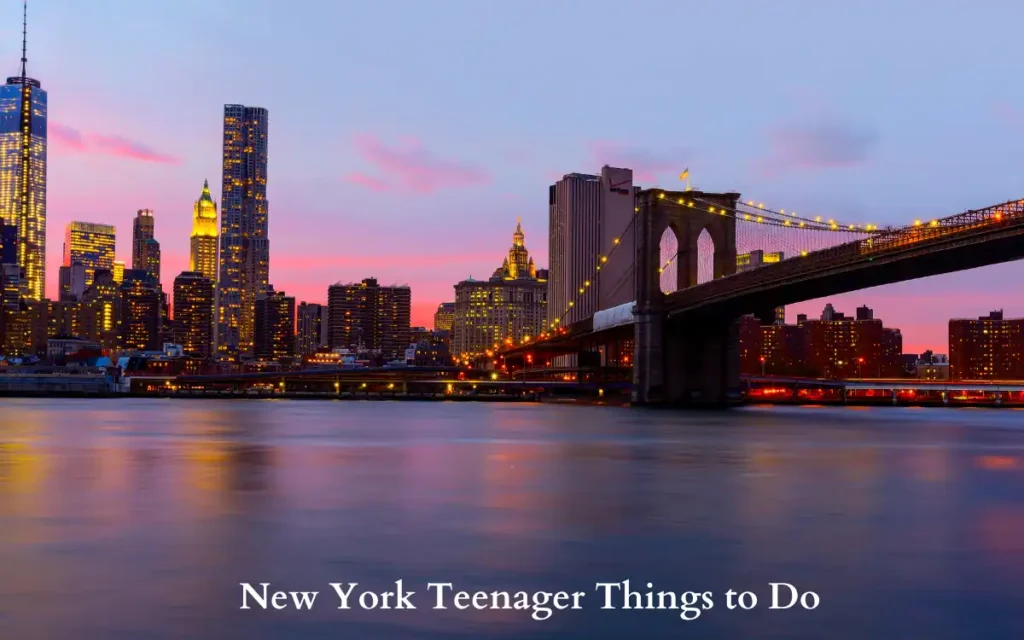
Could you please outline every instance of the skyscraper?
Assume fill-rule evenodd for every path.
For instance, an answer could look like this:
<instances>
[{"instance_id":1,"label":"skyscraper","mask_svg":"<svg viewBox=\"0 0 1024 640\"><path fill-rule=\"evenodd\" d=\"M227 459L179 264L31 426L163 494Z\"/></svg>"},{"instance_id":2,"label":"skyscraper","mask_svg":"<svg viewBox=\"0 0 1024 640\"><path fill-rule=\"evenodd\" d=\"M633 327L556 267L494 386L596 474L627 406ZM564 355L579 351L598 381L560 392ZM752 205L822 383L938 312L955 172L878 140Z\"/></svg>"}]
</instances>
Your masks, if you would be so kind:
<instances>
[{"instance_id":1,"label":"skyscraper","mask_svg":"<svg viewBox=\"0 0 1024 640\"><path fill-rule=\"evenodd\" d=\"M634 214L635 192L632 170L603 166L600 175L568 174L549 188L549 236L548 327L564 325L589 318L597 311L630 302L635 292L631 267L634 257L634 226L630 224Z\"/></svg>"},{"instance_id":2,"label":"skyscraper","mask_svg":"<svg viewBox=\"0 0 1024 640\"><path fill-rule=\"evenodd\" d=\"M954 380L1019 380L1024 378L1024 319L1006 319L1000 309L977 319L949 319L949 349L950 377Z\"/></svg>"},{"instance_id":3,"label":"skyscraper","mask_svg":"<svg viewBox=\"0 0 1024 640\"><path fill-rule=\"evenodd\" d=\"M115 226L74 221L68 224L65 232L64 253L63 265L70 267L77 263L82 264L85 268L85 283L87 287L92 285L96 270L100 269L113 270L114 266L115 242Z\"/></svg>"},{"instance_id":4,"label":"skyscraper","mask_svg":"<svg viewBox=\"0 0 1024 640\"><path fill-rule=\"evenodd\" d=\"M152 210L144 209L138 211L133 223L132 256L132 269L149 273L159 284L160 278L161 254L160 244L155 238L155 221Z\"/></svg>"},{"instance_id":5,"label":"skyscraper","mask_svg":"<svg viewBox=\"0 0 1024 640\"><path fill-rule=\"evenodd\" d=\"M197 272L183 272L174 280L173 288L174 330L175 340L186 352L204 357L211 355L214 305L214 284L202 274Z\"/></svg>"},{"instance_id":6,"label":"skyscraper","mask_svg":"<svg viewBox=\"0 0 1024 640\"><path fill-rule=\"evenodd\" d=\"M132 251L132 257L131 268L138 270L147 270L145 266L146 258L146 241L155 237L155 223L152 210L146 209L137 210L137 214L133 222Z\"/></svg>"},{"instance_id":7,"label":"skyscraper","mask_svg":"<svg viewBox=\"0 0 1024 640\"><path fill-rule=\"evenodd\" d=\"M162 317L163 303L161 290L155 280L144 270L131 270L125 273L125 278L119 289L119 345L124 349L147 351L159 350L161 346Z\"/></svg>"},{"instance_id":8,"label":"skyscraper","mask_svg":"<svg viewBox=\"0 0 1024 640\"><path fill-rule=\"evenodd\" d=\"M434 325L433 327L435 331L451 331L454 322L456 305L454 302L444 302L439 304L434 316Z\"/></svg>"},{"instance_id":9,"label":"skyscraper","mask_svg":"<svg viewBox=\"0 0 1024 640\"><path fill-rule=\"evenodd\" d=\"M29 300L43 300L45 293L46 188L47 178L47 96L38 80L27 77L27 7L23 24L23 41L20 76L7 78L5 86L0 87L0 223L17 225L17 261L24 274L23 294Z\"/></svg>"},{"instance_id":10,"label":"skyscraper","mask_svg":"<svg viewBox=\"0 0 1024 640\"><path fill-rule=\"evenodd\" d=\"M265 291L269 283L269 254L267 184L268 111L264 108L225 104L223 134L219 298L218 304L219 332L218 350L232 358L253 356L255 307L256 296Z\"/></svg>"},{"instance_id":11,"label":"skyscraper","mask_svg":"<svg viewBox=\"0 0 1024 640\"><path fill-rule=\"evenodd\" d=\"M296 348L295 321L295 298L286 295L283 291L275 292L273 286L269 285L256 299L254 326L254 348L256 356L262 360L278 361L282 358L294 357Z\"/></svg>"},{"instance_id":12,"label":"skyscraper","mask_svg":"<svg viewBox=\"0 0 1024 640\"><path fill-rule=\"evenodd\" d=\"M359 283L336 283L328 288L328 343L331 348L354 348L378 351L387 357L393 357L408 348L410 341L411 289L405 285L380 286L375 278L368 278Z\"/></svg>"},{"instance_id":13,"label":"skyscraper","mask_svg":"<svg viewBox=\"0 0 1024 640\"><path fill-rule=\"evenodd\" d=\"M315 353L323 346L327 345L327 306L322 304L303 302L298 306L297 317L297 355L310 355Z\"/></svg>"},{"instance_id":14,"label":"skyscraper","mask_svg":"<svg viewBox=\"0 0 1024 640\"><path fill-rule=\"evenodd\" d=\"M190 271L199 273L212 282L216 282L218 274L217 263L218 249L217 208L212 198L207 180L205 180L200 198L194 204L190 256Z\"/></svg>"},{"instance_id":15,"label":"skyscraper","mask_svg":"<svg viewBox=\"0 0 1024 640\"><path fill-rule=\"evenodd\" d=\"M153 277L156 282L160 283L161 265L161 250L160 243L154 238L150 238L145 241L142 256L142 261L140 267L132 267L148 274Z\"/></svg>"}]
</instances>

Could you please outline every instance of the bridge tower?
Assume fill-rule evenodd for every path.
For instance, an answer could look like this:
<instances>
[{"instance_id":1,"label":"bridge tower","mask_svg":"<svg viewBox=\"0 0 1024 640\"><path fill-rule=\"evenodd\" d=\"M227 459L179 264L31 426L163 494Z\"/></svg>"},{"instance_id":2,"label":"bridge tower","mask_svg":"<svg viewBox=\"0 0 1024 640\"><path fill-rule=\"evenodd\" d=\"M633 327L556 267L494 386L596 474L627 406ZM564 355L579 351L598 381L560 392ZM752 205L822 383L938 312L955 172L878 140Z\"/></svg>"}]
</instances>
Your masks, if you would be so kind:
<instances>
[{"instance_id":1,"label":"bridge tower","mask_svg":"<svg viewBox=\"0 0 1024 640\"><path fill-rule=\"evenodd\" d=\"M667 191L652 189L637 193L635 263L636 279L635 340L633 404L702 405L724 405L739 391L739 339L737 318L690 317L678 320L667 320L664 309L664 295L660 285L660 242L666 229L672 229L678 244L678 290L698 284L698 237L706 229L715 244L713 276L718 278L735 273L737 264L735 217L708 212L713 208L722 207L734 212L740 197L738 193L708 193L697 191ZM687 206L692 200L696 207Z\"/></svg>"}]
</instances>

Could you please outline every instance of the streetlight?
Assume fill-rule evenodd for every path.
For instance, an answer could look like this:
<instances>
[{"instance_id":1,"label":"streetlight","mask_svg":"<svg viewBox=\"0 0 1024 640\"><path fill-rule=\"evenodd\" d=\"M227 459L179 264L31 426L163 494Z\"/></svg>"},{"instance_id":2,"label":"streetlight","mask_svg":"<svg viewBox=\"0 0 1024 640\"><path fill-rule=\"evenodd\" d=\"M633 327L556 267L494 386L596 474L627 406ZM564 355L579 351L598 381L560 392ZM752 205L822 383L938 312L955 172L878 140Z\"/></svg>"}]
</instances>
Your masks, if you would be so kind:
<instances>
[{"instance_id":1,"label":"streetlight","mask_svg":"<svg viewBox=\"0 0 1024 640\"><path fill-rule=\"evenodd\" d=\"M857 359L858 371L858 379L862 378L861 368L863 363L864 363L864 358L862 357L858 357Z\"/></svg>"},{"instance_id":2,"label":"streetlight","mask_svg":"<svg viewBox=\"0 0 1024 640\"><path fill-rule=\"evenodd\" d=\"M766 359L763 355L762 357L761 355L760 360L762 372L762 376L766 376Z\"/></svg>"}]
</instances>

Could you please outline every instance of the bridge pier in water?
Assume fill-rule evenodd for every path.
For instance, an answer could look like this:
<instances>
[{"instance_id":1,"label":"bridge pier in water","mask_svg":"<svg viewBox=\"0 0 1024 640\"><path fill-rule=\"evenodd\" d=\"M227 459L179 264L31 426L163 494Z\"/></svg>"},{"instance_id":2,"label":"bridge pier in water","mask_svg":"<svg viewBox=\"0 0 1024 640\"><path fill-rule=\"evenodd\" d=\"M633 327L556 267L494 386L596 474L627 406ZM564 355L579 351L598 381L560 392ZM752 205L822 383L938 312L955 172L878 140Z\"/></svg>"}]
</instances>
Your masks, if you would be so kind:
<instances>
[{"instance_id":1,"label":"bridge pier in water","mask_svg":"<svg viewBox=\"0 0 1024 640\"><path fill-rule=\"evenodd\" d=\"M736 273L736 222L734 217L711 213L717 206L735 210L739 197L736 193L716 194L693 191L675 192L648 190L637 195L636 274L635 344L633 404L645 405L723 407L738 401L740 394L739 317L712 317L695 313L670 319L666 317L661 281L662 263L660 240L666 229L673 229L678 245L677 289L698 285L699 260L697 245L700 234L706 230L715 244L713 277L717 278ZM700 203L695 207L688 206L689 202Z\"/></svg>"}]
</instances>

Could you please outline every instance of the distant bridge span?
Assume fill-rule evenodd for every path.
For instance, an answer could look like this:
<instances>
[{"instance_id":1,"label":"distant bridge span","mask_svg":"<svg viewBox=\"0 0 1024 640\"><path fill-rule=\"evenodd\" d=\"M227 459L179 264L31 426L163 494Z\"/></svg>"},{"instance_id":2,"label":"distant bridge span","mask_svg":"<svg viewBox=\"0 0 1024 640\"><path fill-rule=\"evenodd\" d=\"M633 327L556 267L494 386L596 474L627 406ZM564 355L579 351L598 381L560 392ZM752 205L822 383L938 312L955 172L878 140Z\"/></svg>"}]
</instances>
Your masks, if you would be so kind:
<instances>
[{"instance_id":1,"label":"distant bridge span","mask_svg":"<svg viewBox=\"0 0 1024 640\"><path fill-rule=\"evenodd\" d=\"M1024 258L1024 200L1017 200L919 225L883 232L861 240L854 241L679 290L664 297L664 309L669 318L695 313L718 316L732 316L754 313L769 321L775 307L872 287L1012 261Z\"/></svg>"},{"instance_id":2,"label":"distant bridge span","mask_svg":"<svg viewBox=\"0 0 1024 640\"><path fill-rule=\"evenodd\" d=\"M603 311L586 320L556 327L539 342L518 345L498 351L507 358L534 354L583 353L597 345L629 339L633 344L633 402L639 404L700 404L727 405L740 399L738 318L749 313L770 324L777 306L893 283L1024 259L1024 200L1016 200L943 218L893 229L848 226L858 239L815 251L799 251L778 262L737 273L737 226L761 224L772 233L835 232L837 225L756 207L743 209L737 193L672 192L652 188L636 195L633 272L634 302ZM667 264L660 252L662 237L671 228L678 242L677 262L677 292L662 293L662 276ZM711 281L699 283L698 240L707 231L714 245ZM771 251L773 242L786 242L776 237L765 237L764 248Z\"/></svg>"}]
</instances>

